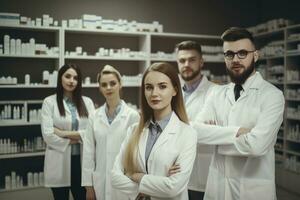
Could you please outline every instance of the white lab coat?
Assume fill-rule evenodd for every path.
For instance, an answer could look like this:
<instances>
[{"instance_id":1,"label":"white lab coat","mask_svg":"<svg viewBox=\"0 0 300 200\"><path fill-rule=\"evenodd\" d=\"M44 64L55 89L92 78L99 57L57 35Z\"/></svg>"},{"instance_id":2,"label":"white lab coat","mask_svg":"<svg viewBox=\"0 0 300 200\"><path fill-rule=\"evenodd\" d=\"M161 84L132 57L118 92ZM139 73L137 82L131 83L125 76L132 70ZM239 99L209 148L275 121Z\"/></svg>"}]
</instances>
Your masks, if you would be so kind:
<instances>
[{"instance_id":1,"label":"white lab coat","mask_svg":"<svg viewBox=\"0 0 300 200\"><path fill-rule=\"evenodd\" d=\"M128 130L130 131L126 139L122 145L120 152L117 157L112 172L112 185L117 189L127 194L130 199L135 199L139 192L150 195L152 200L159 200L163 199L170 200L188 200L187 187L188 181L191 173L196 153L196 144L197 136L195 130L188 125L179 120L176 114L173 112L167 125L154 145L148 159L148 174L146 171L145 156L145 152L149 129L145 127L141 135L138 146L137 163L142 172L145 173L139 184L135 183L124 174L124 168L122 162L127 144L133 130ZM169 168L175 163L178 163L181 168L180 172L169 177L167 177Z\"/></svg>"},{"instance_id":2,"label":"white lab coat","mask_svg":"<svg viewBox=\"0 0 300 200\"><path fill-rule=\"evenodd\" d=\"M125 138L128 128L139 121L139 113L130 107L123 101L121 101L121 107L120 111L114 120L109 125L105 110L106 104L97 109L93 116L90 117L85 139L84 138L83 151L82 176L82 186L93 186L96 194L96 198L100 200L125 200L125 196L118 191L111 188L110 177L110 172L113 166L115 158L119 152L121 145Z\"/></svg>"},{"instance_id":3,"label":"white lab coat","mask_svg":"<svg viewBox=\"0 0 300 200\"><path fill-rule=\"evenodd\" d=\"M188 188L189 190L198 191L204 192L205 190L209 168L214 149L214 146L211 145L197 144L197 153L191 176L189 181ZM195 120L197 116L203 108L205 101L208 95L215 85L211 82L204 76L203 76L200 83L194 92L190 95L185 103L186 110L190 121Z\"/></svg>"},{"instance_id":4,"label":"white lab coat","mask_svg":"<svg viewBox=\"0 0 300 200\"><path fill-rule=\"evenodd\" d=\"M65 102L63 100L65 111L65 117L60 116L55 94L45 98L42 106L41 121L41 125L42 135L47 145L45 155L44 169L45 187L65 187L70 186L71 155L71 145L69 144L70 140L65 138L62 138L54 134L54 127L64 130L71 130L72 124L71 112ZM84 132L89 118L80 118L77 112L78 126L78 131L83 139L84 136ZM88 112L90 116L94 111L94 105L91 99L87 97L82 97Z\"/></svg>"},{"instance_id":5,"label":"white lab coat","mask_svg":"<svg viewBox=\"0 0 300 200\"><path fill-rule=\"evenodd\" d=\"M244 200L276 200L275 181L275 172L274 147L277 133L283 120L284 102L284 98L282 92L274 86L264 80L258 72L248 78L243 86L244 92L236 102L234 99L234 84L232 83L214 90L207 100L203 110L193 125L198 133L198 142L202 143L221 144L216 147L212 162L210 166L207 185L205 193L205 200L235 200L239 199ZM249 128L252 131L242 136L235 137L239 127ZM216 126L202 124L208 120L215 120Z\"/></svg>"}]
</instances>

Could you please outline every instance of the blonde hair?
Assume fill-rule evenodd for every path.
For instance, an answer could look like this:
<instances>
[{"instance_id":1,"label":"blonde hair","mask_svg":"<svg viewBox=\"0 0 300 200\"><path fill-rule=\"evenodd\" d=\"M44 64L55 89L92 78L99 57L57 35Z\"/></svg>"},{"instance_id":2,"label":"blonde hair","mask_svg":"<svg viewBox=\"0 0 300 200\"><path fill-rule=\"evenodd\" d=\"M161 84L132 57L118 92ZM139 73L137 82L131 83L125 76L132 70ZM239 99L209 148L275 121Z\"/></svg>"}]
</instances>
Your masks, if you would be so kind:
<instances>
[{"instance_id":1,"label":"blonde hair","mask_svg":"<svg viewBox=\"0 0 300 200\"><path fill-rule=\"evenodd\" d=\"M145 97L145 86L144 81L149 72L154 71L160 72L164 74L169 77L173 86L176 91L176 95L172 98L171 103L172 110L176 113L180 120L188 124L188 119L183 101L183 97L181 89L181 85L179 79L176 68L170 64L164 62L154 63L145 71L143 75L140 96L141 117L137 128L133 132L130 138L125 151L123 162L125 173L132 174L140 171L140 170L137 164L137 160L138 144L145 125L150 119L153 115L153 109L149 106Z\"/></svg>"},{"instance_id":2,"label":"blonde hair","mask_svg":"<svg viewBox=\"0 0 300 200\"><path fill-rule=\"evenodd\" d=\"M120 83L121 83L121 79L122 80L120 72L112 66L110 65L105 65L101 71L97 74L97 82L100 83L100 78L101 80L102 75L107 74L114 74L118 80L119 82Z\"/></svg>"}]
</instances>

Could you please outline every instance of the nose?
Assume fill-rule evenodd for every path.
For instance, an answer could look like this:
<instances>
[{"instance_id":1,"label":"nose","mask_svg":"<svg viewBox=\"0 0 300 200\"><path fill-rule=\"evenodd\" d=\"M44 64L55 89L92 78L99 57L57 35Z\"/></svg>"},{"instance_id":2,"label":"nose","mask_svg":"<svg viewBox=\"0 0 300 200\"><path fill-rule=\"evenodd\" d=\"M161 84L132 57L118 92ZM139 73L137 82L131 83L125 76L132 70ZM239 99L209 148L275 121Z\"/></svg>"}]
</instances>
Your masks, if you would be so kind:
<instances>
[{"instance_id":1,"label":"nose","mask_svg":"<svg viewBox=\"0 0 300 200\"><path fill-rule=\"evenodd\" d=\"M186 60L184 63L185 66L189 66L189 60Z\"/></svg>"},{"instance_id":2,"label":"nose","mask_svg":"<svg viewBox=\"0 0 300 200\"><path fill-rule=\"evenodd\" d=\"M158 88L156 87L154 87L151 94L153 96L157 96L158 94Z\"/></svg>"}]
</instances>

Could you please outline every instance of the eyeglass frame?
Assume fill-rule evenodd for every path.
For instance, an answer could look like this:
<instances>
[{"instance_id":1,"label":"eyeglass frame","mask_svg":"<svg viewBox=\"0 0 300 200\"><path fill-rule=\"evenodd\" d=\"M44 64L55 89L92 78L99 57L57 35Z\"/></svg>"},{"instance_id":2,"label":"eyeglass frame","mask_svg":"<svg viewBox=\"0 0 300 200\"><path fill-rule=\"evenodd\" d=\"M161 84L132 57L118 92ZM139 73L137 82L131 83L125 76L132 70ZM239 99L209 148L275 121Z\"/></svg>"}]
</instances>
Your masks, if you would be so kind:
<instances>
[{"instance_id":1,"label":"eyeglass frame","mask_svg":"<svg viewBox=\"0 0 300 200\"><path fill-rule=\"evenodd\" d=\"M244 49L242 49L236 52L229 50L223 53L224 54L224 58L227 60L231 60L230 61L234 59L234 58L236 54L239 59L243 59L248 58L246 57L250 54L248 53L252 53L256 51L256 50L249 51ZM233 57L231 58L226 57L226 53L229 53L227 52L232 52L233 53ZM245 57L240 57L239 54L241 51L245 51L247 54L246 53Z\"/></svg>"}]
</instances>

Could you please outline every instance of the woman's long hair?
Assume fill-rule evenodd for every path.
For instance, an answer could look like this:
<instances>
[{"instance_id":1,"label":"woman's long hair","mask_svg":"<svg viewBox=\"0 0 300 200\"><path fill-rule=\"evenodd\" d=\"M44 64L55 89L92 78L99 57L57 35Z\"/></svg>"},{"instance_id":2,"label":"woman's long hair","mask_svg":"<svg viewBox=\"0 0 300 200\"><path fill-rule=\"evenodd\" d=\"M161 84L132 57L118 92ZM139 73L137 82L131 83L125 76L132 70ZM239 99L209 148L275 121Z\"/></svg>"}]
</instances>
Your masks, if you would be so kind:
<instances>
[{"instance_id":1,"label":"woman's long hair","mask_svg":"<svg viewBox=\"0 0 300 200\"><path fill-rule=\"evenodd\" d=\"M160 72L168 76L177 94L172 98L171 103L172 110L176 113L180 120L188 124L188 119L185 108L183 100L183 96L182 94L180 81L175 67L168 63L162 62L158 63L154 63L145 71L143 75L140 96L141 118L139 122L138 126L134 131L129 141L125 151L123 163L125 171L125 173L132 174L141 170L137 167L137 162L138 143L146 123L150 120L153 115L153 110L148 104L145 95L145 78L148 74L148 73L153 71Z\"/></svg>"},{"instance_id":2,"label":"woman's long hair","mask_svg":"<svg viewBox=\"0 0 300 200\"><path fill-rule=\"evenodd\" d=\"M64 93L64 89L62 85L62 77L65 72L69 69L71 68L75 70L77 74L77 81L78 81L77 85L75 89L72 93L72 100L74 103L77 109L77 111L80 117L88 117L88 112L83 100L82 95L82 77L80 69L75 65L73 64L66 64L60 68L58 72L57 84L56 91L56 98L58 106L59 111L61 116L65 116L65 110L63 102Z\"/></svg>"}]
</instances>

